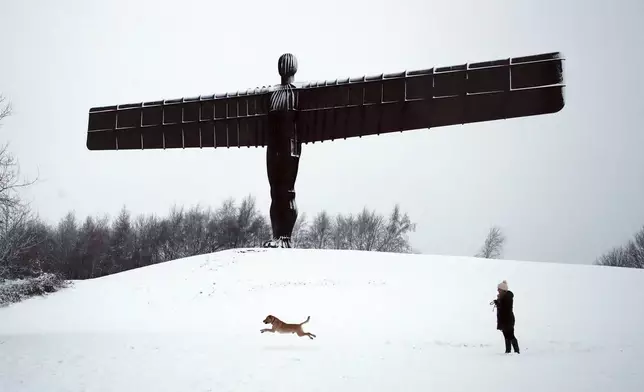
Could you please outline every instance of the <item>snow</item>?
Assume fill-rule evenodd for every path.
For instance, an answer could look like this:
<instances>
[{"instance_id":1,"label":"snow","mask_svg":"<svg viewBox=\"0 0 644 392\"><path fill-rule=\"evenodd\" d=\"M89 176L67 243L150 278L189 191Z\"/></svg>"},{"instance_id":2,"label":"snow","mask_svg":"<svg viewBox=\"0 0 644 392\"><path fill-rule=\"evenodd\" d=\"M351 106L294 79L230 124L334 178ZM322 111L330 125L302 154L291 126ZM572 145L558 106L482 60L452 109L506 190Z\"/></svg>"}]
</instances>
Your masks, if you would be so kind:
<instances>
[{"instance_id":1,"label":"snow","mask_svg":"<svg viewBox=\"0 0 644 392\"><path fill-rule=\"evenodd\" d=\"M608 267L350 251L277 249L247 249L226 251L182 259L88 281L75 281L73 286L46 297L34 298L0 309L0 391L293 391L519 391L644 391L643 355L644 345L644 271ZM523 353L506 355L490 302L496 295L496 284L505 278L515 295L516 333ZM259 332L268 313L290 323L312 318L303 328L317 335L317 339Z\"/></svg>"}]
</instances>

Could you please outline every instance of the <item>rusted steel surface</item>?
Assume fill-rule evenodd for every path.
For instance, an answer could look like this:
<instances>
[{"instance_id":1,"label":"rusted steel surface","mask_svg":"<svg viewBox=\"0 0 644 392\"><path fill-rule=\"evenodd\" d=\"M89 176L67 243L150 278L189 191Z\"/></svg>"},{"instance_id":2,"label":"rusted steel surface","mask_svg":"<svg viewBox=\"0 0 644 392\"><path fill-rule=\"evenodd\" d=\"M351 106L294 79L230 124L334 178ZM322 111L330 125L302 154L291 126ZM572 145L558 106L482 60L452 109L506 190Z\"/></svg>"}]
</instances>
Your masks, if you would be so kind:
<instances>
[{"instance_id":1,"label":"rusted steel surface","mask_svg":"<svg viewBox=\"0 0 644 392\"><path fill-rule=\"evenodd\" d=\"M297 69L297 64L284 63L293 67L291 78L287 83L224 94L91 108L89 114L87 147L92 150L236 147L262 147L267 145L270 130L269 115L271 105L284 104L286 110L295 112L293 119L299 143L311 143L352 137L554 113L564 108L563 59L559 52L429 69L315 82L293 83L292 77Z\"/></svg>"}]
</instances>

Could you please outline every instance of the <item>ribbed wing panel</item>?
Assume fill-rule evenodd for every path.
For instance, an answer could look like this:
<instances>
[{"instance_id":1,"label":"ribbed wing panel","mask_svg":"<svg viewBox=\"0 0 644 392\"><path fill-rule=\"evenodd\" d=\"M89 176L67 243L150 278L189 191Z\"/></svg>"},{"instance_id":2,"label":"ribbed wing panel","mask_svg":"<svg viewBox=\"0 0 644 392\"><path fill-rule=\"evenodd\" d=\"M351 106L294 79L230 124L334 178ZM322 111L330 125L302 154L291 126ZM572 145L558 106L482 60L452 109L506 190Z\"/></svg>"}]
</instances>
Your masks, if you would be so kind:
<instances>
[{"instance_id":1,"label":"ribbed wing panel","mask_svg":"<svg viewBox=\"0 0 644 392\"><path fill-rule=\"evenodd\" d=\"M563 60L558 52L532 56L398 73L304 84L299 91L297 126L302 142L306 143L401 131L555 113L564 107Z\"/></svg>"}]
</instances>

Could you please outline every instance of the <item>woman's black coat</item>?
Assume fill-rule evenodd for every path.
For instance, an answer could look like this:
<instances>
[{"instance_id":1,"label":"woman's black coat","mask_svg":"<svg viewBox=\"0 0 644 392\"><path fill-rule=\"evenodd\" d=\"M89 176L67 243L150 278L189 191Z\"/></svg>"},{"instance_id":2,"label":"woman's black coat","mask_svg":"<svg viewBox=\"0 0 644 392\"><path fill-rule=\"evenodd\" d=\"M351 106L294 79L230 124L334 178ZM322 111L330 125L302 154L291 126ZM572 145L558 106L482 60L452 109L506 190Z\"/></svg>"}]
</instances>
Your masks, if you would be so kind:
<instances>
[{"instance_id":1,"label":"woman's black coat","mask_svg":"<svg viewBox=\"0 0 644 392\"><path fill-rule=\"evenodd\" d=\"M513 300L514 294L510 291L506 291L500 298L493 300L497 308L497 330L505 330L514 328L515 322L515 317L513 311Z\"/></svg>"}]
</instances>

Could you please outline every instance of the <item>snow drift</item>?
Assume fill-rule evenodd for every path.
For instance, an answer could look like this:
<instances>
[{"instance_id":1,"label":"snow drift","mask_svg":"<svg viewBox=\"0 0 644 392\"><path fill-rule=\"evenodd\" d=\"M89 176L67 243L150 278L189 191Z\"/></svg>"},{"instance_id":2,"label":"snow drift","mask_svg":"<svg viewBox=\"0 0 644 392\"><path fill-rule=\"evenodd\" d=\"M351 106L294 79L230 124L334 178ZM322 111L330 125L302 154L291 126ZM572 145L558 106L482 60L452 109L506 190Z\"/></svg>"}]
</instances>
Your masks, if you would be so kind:
<instances>
[{"instance_id":1,"label":"snow drift","mask_svg":"<svg viewBox=\"0 0 644 392\"><path fill-rule=\"evenodd\" d=\"M270 249L242 249L186 258L92 280L74 282L73 286L43 298L33 298L0 310L0 391L301 391L519 391L644 391L642 363L644 348L644 271L606 267L367 252ZM490 302L496 295L496 284L505 278L515 295L516 332L523 353L506 355ZM270 313L289 323L312 318L303 328L318 335L316 340L289 335L261 334L262 320Z\"/></svg>"}]
</instances>

